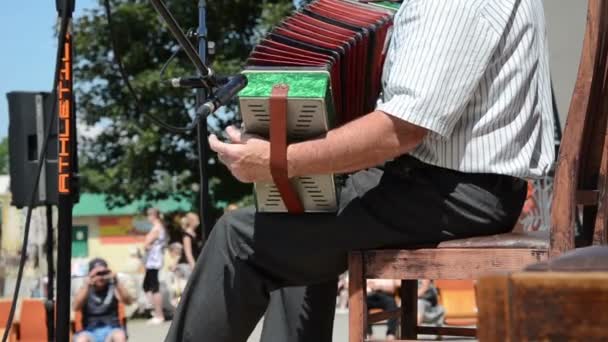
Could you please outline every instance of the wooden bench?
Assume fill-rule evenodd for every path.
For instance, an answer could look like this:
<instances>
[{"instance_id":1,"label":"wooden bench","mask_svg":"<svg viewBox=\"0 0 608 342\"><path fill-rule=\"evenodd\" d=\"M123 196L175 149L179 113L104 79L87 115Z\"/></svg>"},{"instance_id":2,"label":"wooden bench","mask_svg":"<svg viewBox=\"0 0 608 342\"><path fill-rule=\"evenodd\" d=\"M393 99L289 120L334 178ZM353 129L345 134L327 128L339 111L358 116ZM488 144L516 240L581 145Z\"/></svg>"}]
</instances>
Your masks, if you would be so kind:
<instances>
[{"instance_id":1,"label":"wooden bench","mask_svg":"<svg viewBox=\"0 0 608 342\"><path fill-rule=\"evenodd\" d=\"M475 286L473 280L436 280L435 285L439 292L439 303L443 306L445 313L444 324L450 326L472 326L476 324L477 320L477 306L475 294Z\"/></svg>"},{"instance_id":2,"label":"wooden bench","mask_svg":"<svg viewBox=\"0 0 608 342\"><path fill-rule=\"evenodd\" d=\"M524 271L482 277L478 282L479 308L479 337L480 342L557 341L608 341L608 271L608 246L595 246L576 250L548 263L531 266Z\"/></svg>"},{"instance_id":3,"label":"wooden bench","mask_svg":"<svg viewBox=\"0 0 608 342\"><path fill-rule=\"evenodd\" d=\"M15 327L15 324L9 328L6 327L6 325L8 318L12 301L13 300L8 300L2 299L4 300L0 300L0 334L4 335L6 329L10 329L8 337L8 342L17 342L17 327Z\"/></svg>"},{"instance_id":4,"label":"wooden bench","mask_svg":"<svg viewBox=\"0 0 608 342\"><path fill-rule=\"evenodd\" d=\"M608 15L606 0L589 0L589 11L585 39L578 76L558 158L552 203L550 232L524 233L514 233L444 242L432 248L354 251L349 254L349 342L361 342L366 340L365 329L367 324L388 318L387 312L367 316L365 282L367 278L402 279L401 294L401 339L415 340L418 334L476 336L476 330L472 328L432 327L419 327L416 322L417 279L476 279L482 275L499 271L517 271L528 265L555 257L578 246L606 243L606 219L608 200L606 194L608 163L608 148L606 131L608 106L606 87L607 50L605 45ZM583 227L579 240L575 241L575 218L577 206L582 206Z\"/></svg>"}]
</instances>

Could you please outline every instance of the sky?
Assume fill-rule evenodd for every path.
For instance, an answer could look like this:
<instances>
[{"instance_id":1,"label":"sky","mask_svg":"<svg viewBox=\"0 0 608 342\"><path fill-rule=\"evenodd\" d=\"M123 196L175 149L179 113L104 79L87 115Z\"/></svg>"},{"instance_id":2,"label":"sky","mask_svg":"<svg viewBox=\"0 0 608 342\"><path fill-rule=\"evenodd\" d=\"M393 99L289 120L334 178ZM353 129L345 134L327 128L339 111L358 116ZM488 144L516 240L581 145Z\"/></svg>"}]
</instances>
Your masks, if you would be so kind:
<instances>
[{"instance_id":1,"label":"sky","mask_svg":"<svg viewBox=\"0 0 608 342\"><path fill-rule=\"evenodd\" d=\"M0 2L0 139L8 134L8 104L6 98L6 93L12 91L50 91L52 86L54 70L57 41L54 36L54 28L57 18L55 0L9 0ZM96 0L76 0L76 10L74 16L77 17L82 14L84 9L96 6Z\"/></svg>"}]
</instances>

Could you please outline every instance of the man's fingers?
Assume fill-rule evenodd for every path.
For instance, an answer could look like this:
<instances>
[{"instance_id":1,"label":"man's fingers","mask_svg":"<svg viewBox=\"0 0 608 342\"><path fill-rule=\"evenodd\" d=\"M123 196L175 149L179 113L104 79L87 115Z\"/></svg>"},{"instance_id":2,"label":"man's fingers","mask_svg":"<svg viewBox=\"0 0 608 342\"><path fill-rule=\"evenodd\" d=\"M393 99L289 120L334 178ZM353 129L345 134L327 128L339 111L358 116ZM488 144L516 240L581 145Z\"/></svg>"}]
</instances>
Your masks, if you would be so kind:
<instances>
[{"instance_id":1,"label":"man's fingers","mask_svg":"<svg viewBox=\"0 0 608 342\"><path fill-rule=\"evenodd\" d=\"M230 151L229 150L230 145L222 142L213 134L211 134L208 139L210 147L213 151L218 152L216 153L226 154Z\"/></svg>"},{"instance_id":2,"label":"man's fingers","mask_svg":"<svg viewBox=\"0 0 608 342\"><path fill-rule=\"evenodd\" d=\"M234 161L238 159L237 150L240 145L228 144L220 141L214 134L209 136L209 144L211 149L218 153L218 159L224 164L229 167Z\"/></svg>"},{"instance_id":3,"label":"man's fingers","mask_svg":"<svg viewBox=\"0 0 608 342\"><path fill-rule=\"evenodd\" d=\"M232 143L243 143L243 139L242 132L234 126L231 125L226 128L226 132L228 136Z\"/></svg>"}]
</instances>

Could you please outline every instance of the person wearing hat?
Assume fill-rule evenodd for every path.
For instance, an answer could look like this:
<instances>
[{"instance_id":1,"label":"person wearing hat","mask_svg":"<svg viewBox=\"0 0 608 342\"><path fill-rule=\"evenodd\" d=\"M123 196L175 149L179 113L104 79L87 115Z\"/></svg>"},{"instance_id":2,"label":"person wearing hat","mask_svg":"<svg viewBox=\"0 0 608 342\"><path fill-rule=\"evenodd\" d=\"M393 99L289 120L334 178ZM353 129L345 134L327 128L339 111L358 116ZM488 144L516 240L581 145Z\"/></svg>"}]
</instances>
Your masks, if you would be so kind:
<instances>
[{"instance_id":1,"label":"person wearing hat","mask_svg":"<svg viewBox=\"0 0 608 342\"><path fill-rule=\"evenodd\" d=\"M126 333L120 324L118 314L118 306L119 302L129 305L132 300L126 289L118 280L116 274L109 269L106 260L99 258L95 258L89 262L89 273L83 285L78 291L74 299L73 310L82 312L82 325L84 329L74 336L74 342L121 342L126 341Z\"/></svg>"}]
</instances>

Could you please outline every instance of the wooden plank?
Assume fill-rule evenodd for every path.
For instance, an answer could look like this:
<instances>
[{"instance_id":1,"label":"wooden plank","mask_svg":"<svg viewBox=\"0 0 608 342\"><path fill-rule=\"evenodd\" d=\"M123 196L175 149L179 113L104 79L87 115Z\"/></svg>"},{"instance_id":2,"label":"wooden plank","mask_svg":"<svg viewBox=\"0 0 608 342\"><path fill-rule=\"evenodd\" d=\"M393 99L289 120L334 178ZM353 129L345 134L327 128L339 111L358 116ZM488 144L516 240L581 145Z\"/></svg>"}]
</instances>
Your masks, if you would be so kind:
<instances>
[{"instance_id":1,"label":"wooden plank","mask_svg":"<svg viewBox=\"0 0 608 342\"><path fill-rule=\"evenodd\" d=\"M576 193L576 204L586 206L592 206L597 205L599 196L599 191L595 190L578 190Z\"/></svg>"},{"instance_id":2,"label":"wooden plank","mask_svg":"<svg viewBox=\"0 0 608 342\"><path fill-rule=\"evenodd\" d=\"M608 214L606 211L608 207L608 134L606 134L606 117L608 113L608 87L604 86L603 93L601 97L601 103L597 112L598 115L602 115L603 122L593 123L599 125L602 130L601 134L598 135L603 148L596 152L596 158L600 158L599 175L597 185L599 194L598 199L598 210L594 226L593 245L604 245L608 243ZM608 62L605 55L604 66L605 75L607 74ZM604 37L608 36L608 27L604 27L602 33ZM604 3L604 10L608 7Z\"/></svg>"},{"instance_id":3,"label":"wooden plank","mask_svg":"<svg viewBox=\"0 0 608 342\"><path fill-rule=\"evenodd\" d=\"M399 289L401 300L401 337L410 339L411 338L416 339L418 334L417 329L417 300L418 280L402 280L400 289Z\"/></svg>"},{"instance_id":4,"label":"wooden plank","mask_svg":"<svg viewBox=\"0 0 608 342\"><path fill-rule=\"evenodd\" d=\"M499 271L518 271L530 264L536 263L547 259L547 250L517 249L465 249L447 249L390 250L378 250L368 251L364 253L365 273L365 278L392 279L475 279L484 274Z\"/></svg>"},{"instance_id":5,"label":"wooden plank","mask_svg":"<svg viewBox=\"0 0 608 342\"><path fill-rule=\"evenodd\" d=\"M588 117L593 103L597 101L598 94L597 88L603 86L603 81L594 76L599 64L603 62L599 60L601 54L600 43L604 40L598 32L602 32L600 22L601 15L600 8L605 4L599 0L589 0L587 22L580 63L560 150L554 182L554 190L551 210L552 230L550 256L555 257L575 247L575 233L573 228L575 224L575 205L579 181L580 162L585 159L582 149L587 123L592 124Z\"/></svg>"},{"instance_id":6,"label":"wooden plank","mask_svg":"<svg viewBox=\"0 0 608 342\"><path fill-rule=\"evenodd\" d=\"M370 314L369 314L367 318L368 324L372 324L387 320L391 318L400 318L401 314L401 312L400 308L396 308L398 309L386 310L381 312Z\"/></svg>"},{"instance_id":7,"label":"wooden plank","mask_svg":"<svg viewBox=\"0 0 608 342\"><path fill-rule=\"evenodd\" d=\"M366 337L367 321L366 284L366 281L364 277L364 272L363 256L360 251L349 252L349 342L360 342L365 341Z\"/></svg>"},{"instance_id":8,"label":"wooden plank","mask_svg":"<svg viewBox=\"0 0 608 342\"><path fill-rule=\"evenodd\" d=\"M608 310L604 309L608 307L608 273L596 272L569 272L565 273L551 272L522 272L511 275L511 284L509 302L512 324L513 341L547 341L551 340L570 341L608 341Z\"/></svg>"},{"instance_id":9,"label":"wooden plank","mask_svg":"<svg viewBox=\"0 0 608 342\"><path fill-rule=\"evenodd\" d=\"M599 207L597 211L592 211L592 215L589 219L590 224L584 226L585 231L582 235L594 238L594 243L599 243L601 239L601 233L604 227L598 225L605 225L606 215L605 211L606 205L605 186L608 167L606 158L608 150L606 132L608 108L606 80L607 70L606 48L605 43L608 27L605 17L607 13L605 4L590 4L590 9L595 9L594 14L590 13L591 20L596 16L599 27L596 32L600 43L604 43L603 51L596 63L599 67L595 68L593 77L600 83L592 89L589 109L586 120L588 124L585 131L581 157L580 184L586 189L598 189L598 200L594 205ZM602 84L599 80L604 80Z\"/></svg>"},{"instance_id":10,"label":"wooden plank","mask_svg":"<svg viewBox=\"0 0 608 342\"><path fill-rule=\"evenodd\" d=\"M604 142L602 158L600 168L600 175L598 181L599 194L598 199L598 208L594 226L593 245L603 245L607 244L607 232L608 214L606 211L608 208L608 196L606 192L608 191L608 179L607 175L608 171L608 135L604 135L605 140Z\"/></svg>"},{"instance_id":11,"label":"wooden plank","mask_svg":"<svg viewBox=\"0 0 608 342\"><path fill-rule=\"evenodd\" d=\"M418 326L418 334L430 335L453 336L472 337L476 337L477 328L452 327L442 327L422 326Z\"/></svg>"},{"instance_id":12,"label":"wooden plank","mask_svg":"<svg viewBox=\"0 0 608 342\"><path fill-rule=\"evenodd\" d=\"M476 291L478 306L478 332L477 336L480 342L496 341L499 337L503 342L514 342L511 333L510 325L509 290L509 284L510 280L508 274L497 274L481 277L478 281L476 287Z\"/></svg>"}]
</instances>

